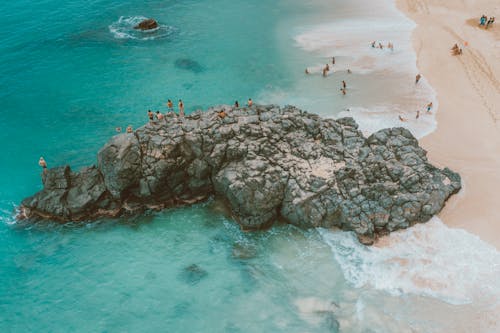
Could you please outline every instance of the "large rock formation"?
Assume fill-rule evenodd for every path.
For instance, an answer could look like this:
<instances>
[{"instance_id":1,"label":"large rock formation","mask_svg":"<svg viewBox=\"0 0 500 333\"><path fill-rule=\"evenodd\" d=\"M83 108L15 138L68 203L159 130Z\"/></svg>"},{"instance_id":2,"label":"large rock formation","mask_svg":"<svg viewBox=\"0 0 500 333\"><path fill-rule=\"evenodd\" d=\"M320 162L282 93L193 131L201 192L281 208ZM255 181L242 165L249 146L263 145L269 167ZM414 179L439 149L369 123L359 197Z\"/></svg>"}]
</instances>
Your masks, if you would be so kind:
<instances>
[{"instance_id":1,"label":"large rock formation","mask_svg":"<svg viewBox=\"0 0 500 333\"><path fill-rule=\"evenodd\" d=\"M356 232L366 242L371 242L376 235L407 227L418 222L425 222L441 210L446 200L461 188L460 176L449 169L441 170L428 163L425 152L408 130L401 128L383 129L365 139L352 118L324 119L291 106L280 108L276 106L254 106L250 108L219 107L180 118L170 112L163 121L151 122L133 133L115 135L98 153L98 165L73 173L68 166L49 169L43 177L44 189L21 203L20 216L64 221L85 220L108 216L115 216L199 201L215 195L225 200L231 209L236 220L244 229L257 229L271 225L278 217L300 227L335 227ZM221 118L218 112L225 108L227 116Z\"/></svg>"}]
</instances>

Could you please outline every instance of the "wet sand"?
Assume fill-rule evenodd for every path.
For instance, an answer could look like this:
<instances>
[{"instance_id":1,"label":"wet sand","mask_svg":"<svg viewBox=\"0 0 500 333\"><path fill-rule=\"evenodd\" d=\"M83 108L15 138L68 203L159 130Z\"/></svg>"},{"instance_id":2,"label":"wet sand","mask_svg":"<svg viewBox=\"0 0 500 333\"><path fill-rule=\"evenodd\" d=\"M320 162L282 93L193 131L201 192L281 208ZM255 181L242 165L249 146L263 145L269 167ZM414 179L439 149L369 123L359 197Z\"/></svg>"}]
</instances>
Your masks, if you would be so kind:
<instances>
[{"instance_id":1,"label":"wet sand","mask_svg":"<svg viewBox=\"0 0 500 333\"><path fill-rule=\"evenodd\" d=\"M452 197L439 216L449 226L462 228L477 235L500 250L500 22L496 22L487 30L478 26L480 16L484 14L488 16L500 16L500 6L497 0L487 0L460 2L452 1L444 3L438 0L397 0L398 8L418 24L412 36L414 47L417 53L417 65L421 74L427 79L436 91L439 102L439 109L437 113L437 130L421 140L421 144L428 152L430 162L441 167L447 166L462 176L464 188L458 195ZM451 55L450 49L457 42L463 49L463 54L459 56Z\"/></svg>"}]
</instances>

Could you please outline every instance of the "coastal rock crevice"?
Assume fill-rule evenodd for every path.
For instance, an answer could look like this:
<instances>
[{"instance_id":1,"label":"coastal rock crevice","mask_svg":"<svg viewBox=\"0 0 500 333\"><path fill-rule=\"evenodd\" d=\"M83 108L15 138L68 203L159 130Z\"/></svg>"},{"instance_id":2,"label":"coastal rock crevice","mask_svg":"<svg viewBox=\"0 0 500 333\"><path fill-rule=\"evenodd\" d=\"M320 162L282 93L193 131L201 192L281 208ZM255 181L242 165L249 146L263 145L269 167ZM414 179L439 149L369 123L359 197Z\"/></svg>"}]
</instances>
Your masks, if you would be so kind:
<instances>
[{"instance_id":1,"label":"coastal rock crevice","mask_svg":"<svg viewBox=\"0 0 500 333\"><path fill-rule=\"evenodd\" d=\"M352 118L325 119L290 106L283 107L258 105L248 108L215 107L203 112L199 111L182 118L170 113L160 121L150 122L134 132L116 135L98 152L97 165L74 173L68 166L50 169L43 176L44 189L21 203L20 217L50 219L61 221L85 220L126 214L196 202L217 194L226 201L238 223L245 229L259 229L270 225L279 218L301 227L335 227L356 232L365 243L371 243L376 236L426 221L441 210L447 199L461 188L460 176L447 168L441 170L428 163L425 150L418 146L418 142L409 131L403 128L384 129L365 138ZM218 115L224 109L225 117Z\"/></svg>"}]
</instances>

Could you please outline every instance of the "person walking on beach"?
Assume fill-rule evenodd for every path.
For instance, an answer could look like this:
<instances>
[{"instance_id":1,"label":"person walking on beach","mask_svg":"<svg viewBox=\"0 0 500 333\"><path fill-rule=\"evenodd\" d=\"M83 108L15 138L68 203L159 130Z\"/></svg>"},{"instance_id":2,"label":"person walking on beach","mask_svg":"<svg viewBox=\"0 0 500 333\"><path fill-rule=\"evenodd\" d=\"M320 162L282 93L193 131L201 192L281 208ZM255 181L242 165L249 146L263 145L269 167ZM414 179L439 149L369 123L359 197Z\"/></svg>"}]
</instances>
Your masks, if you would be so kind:
<instances>
[{"instance_id":1,"label":"person walking on beach","mask_svg":"<svg viewBox=\"0 0 500 333\"><path fill-rule=\"evenodd\" d=\"M387 47L392 51L394 51L394 46L392 42L389 42Z\"/></svg>"},{"instance_id":2,"label":"person walking on beach","mask_svg":"<svg viewBox=\"0 0 500 333\"><path fill-rule=\"evenodd\" d=\"M420 110L417 110L416 113L416 119L418 119L420 115Z\"/></svg>"},{"instance_id":3,"label":"person walking on beach","mask_svg":"<svg viewBox=\"0 0 500 333\"><path fill-rule=\"evenodd\" d=\"M381 42L379 42L379 47L382 51L383 47L383 46Z\"/></svg>"},{"instance_id":4,"label":"person walking on beach","mask_svg":"<svg viewBox=\"0 0 500 333\"><path fill-rule=\"evenodd\" d=\"M332 65L335 65L335 57L332 57Z\"/></svg>"},{"instance_id":5,"label":"person walking on beach","mask_svg":"<svg viewBox=\"0 0 500 333\"><path fill-rule=\"evenodd\" d=\"M376 45L376 41L372 41L371 46L373 48L377 47L374 45Z\"/></svg>"},{"instance_id":6,"label":"person walking on beach","mask_svg":"<svg viewBox=\"0 0 500 333\"><path fill-rule=\"evenodd\" d=\"M173 111L173 102L169 99L168 98L167 105L168 111Z\"/></svg>"},{"instance_id":7,"label":"person walking on beach","mask_svg":"<svg viewBox=\"0 0 500 333\"><path fill-rule=\"evenodd\" d=\"M494 23L495 19L495 17L489 17L491 18L487 21L486 25L486 29L488 29L490 25L492 25Z\"/></svg>"},{"instance_id":8,"label":"person walking on beach","mask_svg":"<svg viewBox=\"0 0 500 333\"><path fill-rule=\"evenodd\" d=\"M427 107L427 113L430 113L433 106L433 104L431 101L429 104L428 103L426 109Z\"/></svg>"},{"instance_id":9,"label":"person walking on beach","mask_svg":"<svg viewBox=\"0 0 500 333\"><path fill-rule=\"evenodd\" d=\"M48 172L47 171L47 164L43 157L40 157L39 161L38 163L41 168L42 166L43 172L44 173Z\"/></svg>"},{"instance_id":10,"label":"person walking on beach","mask_svg":"<svg viewBox=\"0 0 500 333\"><path fill-rule=\"evenodd\" d=\"M180 98L179 100L178 106L179 108L179 115L180 117L184 117L185 116L184 107L183 101Z\"/></svg>"},{"instance_id":11,"label":"person walking on beach","mask_svg":"<svg viewBox=\"0 0 500 333\"><path fill-rule=\"evenodd\" d=\"M342 88L340 89L343 95L346 95L346 89L344 88Z\"/></svg>"},{"instance_id":12,"label":"person walking on beach","mask_svg":"<svg viewBox=\"0 0 500 333\"><path fill-rule=\"evenodd\" d=\"M487 17L483 14L480 19L480 26L484 26L485 25L487 21Z\"/></svg>"},{"instance_id":13,"label":"person walking on beach","mask_svg":"<svg viewBox=\"0 0 500 333\"><path fill-rule=\"evenodd\" d=\"M343 89L346 89L346 83L343 79L342 81L342 85Z\"/></svg>"},{"instance_id":14,"label":"person walking on beach","mask_svg":"<svg viewBox=\"0 0 500 333\"><path fill-rule=\"evenodd\" d=\"M248 107L251 107L253 104L253 102L251 98L249 98L247 103Z\"/></svg>"},{"instance_id":15,"label":"person walking on beach","mask_svg":"<svg viewBox=\"0 0 500 333\"><path fill-rule=\"evenodd\" d=\"M415 78L415 84L417 84L421 78L421 74L417 74Z\"/></svg>"},{"instance_id":16,"label":"person walking on beach","mask_svg":"<svg viewBox=\"0 0 500 333\"><path fill-rule=\"evenodd\" d=\"M400 114L398 117L400 121L405 122L406 120L407 119L403 118Z\"/></svg>"}]
</instances>

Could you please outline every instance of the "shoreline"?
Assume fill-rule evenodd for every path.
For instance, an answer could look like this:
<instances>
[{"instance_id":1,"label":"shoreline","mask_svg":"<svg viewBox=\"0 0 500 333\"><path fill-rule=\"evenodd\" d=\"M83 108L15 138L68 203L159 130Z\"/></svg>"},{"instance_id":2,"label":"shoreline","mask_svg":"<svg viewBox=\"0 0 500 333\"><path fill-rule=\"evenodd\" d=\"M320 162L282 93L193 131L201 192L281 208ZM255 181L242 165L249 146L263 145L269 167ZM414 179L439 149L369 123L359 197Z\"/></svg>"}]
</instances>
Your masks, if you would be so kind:
<instances>
[{"instance_id":1,"label":"shoreline","mask_svg":"<svg viewBox=\"0 0 500 333\"><path fill-rule=\"evenodd\" d=\"M500 105L500 77L495 73L500 73L499 53L496 49L500 44L500 28L497 22L487 30L480 28L474 24L483 13L488 16L498 15L498 7L490 0L483 0L472 5L456 4L447 4L445 8L437 0L427 0L417 3L407 0L396 0L396 7L417 24L412 34L412 40L417 58L417 68L428 81L436 92L439 103L439 111L436 115L437 129L419 141L428 152L429 161L441 167L446 166L458 172L464 181L464 189L456 196L452 198L437 216L450 227L461 228L478 236L485 241L500 249L500 213L498 189L500 189L500 110L495 110L495 106ZM457 42L463 49L462 56L452 56L449 49Z\"/></svg>"}]
</instances>

